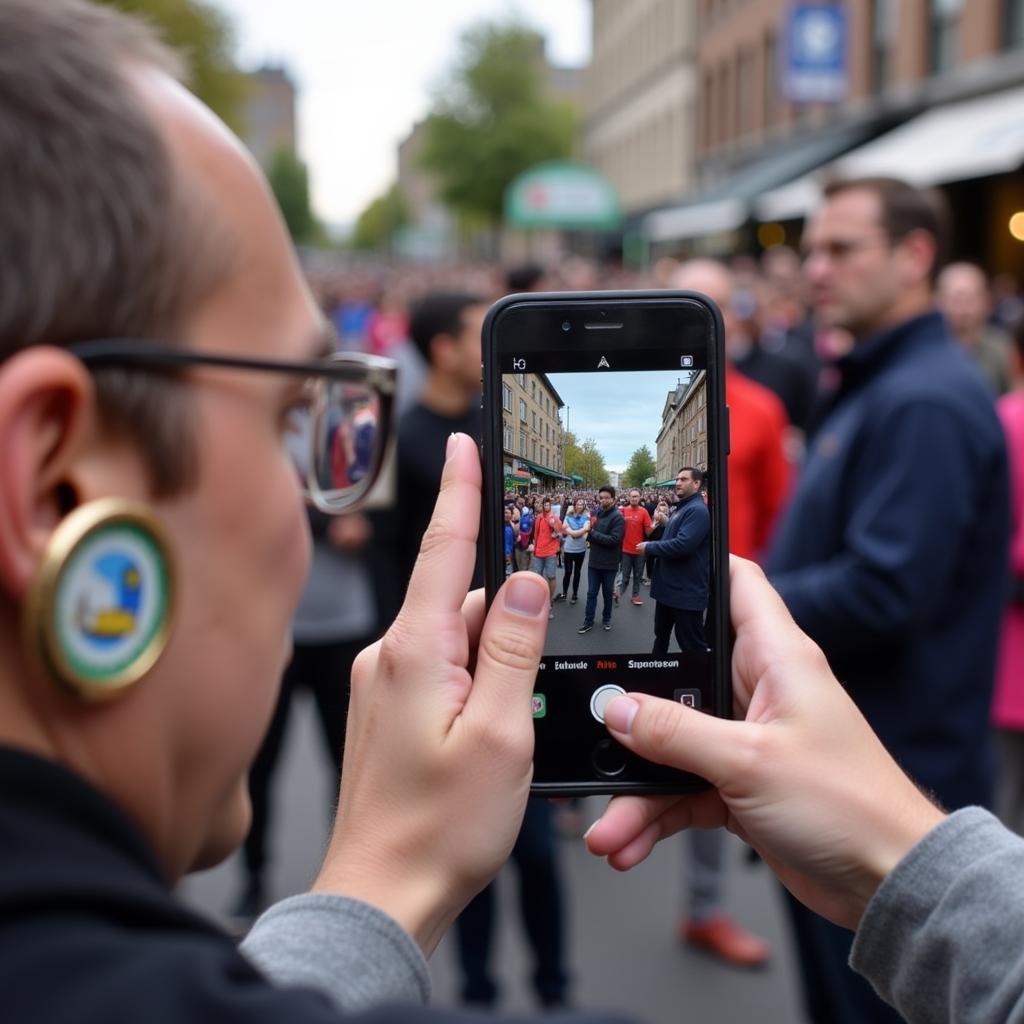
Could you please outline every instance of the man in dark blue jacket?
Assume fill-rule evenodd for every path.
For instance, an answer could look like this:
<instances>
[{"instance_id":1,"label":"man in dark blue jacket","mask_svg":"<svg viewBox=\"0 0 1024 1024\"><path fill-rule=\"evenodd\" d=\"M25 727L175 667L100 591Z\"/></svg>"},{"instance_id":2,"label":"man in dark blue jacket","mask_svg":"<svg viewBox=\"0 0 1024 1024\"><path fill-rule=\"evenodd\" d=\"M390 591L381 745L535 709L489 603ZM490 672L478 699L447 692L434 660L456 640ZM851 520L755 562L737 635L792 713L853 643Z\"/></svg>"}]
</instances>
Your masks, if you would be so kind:
<instances>
[{"instance_id":1,"label":"man in dark blue jacket","mask_svg":"<svg viewBox=\"0 0 1024 1024\"><path fill-rule=\"evenodd\" d=\"M823 647L832 667L879 736L911 776L949 808L989 803L994 773L988 719L1000 614L1003 606L1009 507L1007 462L1002 434L984 383L932 307L932 282L940 258L942 216L932 196L891 179L863 179L833 185L805 231L805 271L820 326L848 331L855 343L838 365L840 383L808 452L803 473L767 564L768 574L799 625ZM898 1020L846 966L851 936L802 909L795 915L811 1019L837 1022Z\"/></svg>"},{"instance_id":2,"label":"man in dark blue jacket","mask_svg":"<svg viewBox=\"0 0 1024 1024\"><path fill-rule=\"evenodd\" d=\"M700 468L684 467L676 477L677 506L666 527L662 540L638 544L638 554L655 556L658 560L658 568L651 587L651 594L655 601L655 637L652 654L665 655L668 651L669 639L673 629L681 651L707 650L703 622L708 602L710 535L710 515L701 493L704 476Z\"/></svg>"}]
</instances>

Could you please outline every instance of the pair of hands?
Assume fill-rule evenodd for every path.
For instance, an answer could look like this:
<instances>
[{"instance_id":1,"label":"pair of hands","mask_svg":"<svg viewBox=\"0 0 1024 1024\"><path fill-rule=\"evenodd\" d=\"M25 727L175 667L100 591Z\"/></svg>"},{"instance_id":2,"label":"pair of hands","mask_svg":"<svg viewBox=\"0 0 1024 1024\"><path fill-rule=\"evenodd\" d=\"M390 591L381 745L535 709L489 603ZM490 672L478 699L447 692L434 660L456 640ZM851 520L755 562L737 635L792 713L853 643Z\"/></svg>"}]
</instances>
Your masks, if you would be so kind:
<instances>
[{"instance_id":1,"label":"pair of hands","mask_svg":"<svg viewBox=\"0 0 1024 1024\"><path fill-rule=\"evenodd\" d=\"M536 573L514 573L486 613L481 591L466 596L475 560L480 504L480 466L474 442L458 434L450 442L439 498L400 615L382 641L362 653L354 668L338 819L315 889L359 897L392 915L429 953L462 908L502 867L518 834L532 773L533 731L529 702L547 626L548 586ZM797 627L757 566L734 558L731 571L736 721L721 720L668 701L633 693L610 703L605 720L615 739L644 757L703 775L715 789L685 796L615 797L586 837L589 849L622 871L642 861L659 840L688 827L726 827L754 846L798 899L838 923L854 928L872 892L897 862L942 816L893 762L830 671L820 651Z\"/></svg>"}]
</instances>

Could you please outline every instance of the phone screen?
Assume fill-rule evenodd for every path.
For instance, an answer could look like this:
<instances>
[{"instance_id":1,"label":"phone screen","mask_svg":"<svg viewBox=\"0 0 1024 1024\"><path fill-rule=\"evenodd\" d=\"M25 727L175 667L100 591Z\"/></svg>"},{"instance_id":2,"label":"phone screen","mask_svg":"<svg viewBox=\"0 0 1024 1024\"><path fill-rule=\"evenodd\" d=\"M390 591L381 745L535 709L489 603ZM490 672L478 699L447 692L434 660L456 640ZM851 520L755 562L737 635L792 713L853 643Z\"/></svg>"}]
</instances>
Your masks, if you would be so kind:
<instances>
[{"instance_id":1,"label":"phone screen","mask_svg":"<svg viewBox=\"0 0 1024 1024\"><path fill-rule=\"evenodd\" d=\"M638 759L610 739L603 723L603 708L617 693L644 691L720 715L729 707L722 584L725 571L724 450L720 343L713 308L690 296L643 293L633 296L519 297L491 319L485 333L485 388L499 400L487 422L486 466L491 555L491 581L495 586L513 571L534 571L552 582L552 614L532 699L536 736L534 788L551 792L611 792L627 789L686 789L698 784L692 777ZM661 542L661 554L637 546L645 542Z\"/></svg>"}]
</instances>

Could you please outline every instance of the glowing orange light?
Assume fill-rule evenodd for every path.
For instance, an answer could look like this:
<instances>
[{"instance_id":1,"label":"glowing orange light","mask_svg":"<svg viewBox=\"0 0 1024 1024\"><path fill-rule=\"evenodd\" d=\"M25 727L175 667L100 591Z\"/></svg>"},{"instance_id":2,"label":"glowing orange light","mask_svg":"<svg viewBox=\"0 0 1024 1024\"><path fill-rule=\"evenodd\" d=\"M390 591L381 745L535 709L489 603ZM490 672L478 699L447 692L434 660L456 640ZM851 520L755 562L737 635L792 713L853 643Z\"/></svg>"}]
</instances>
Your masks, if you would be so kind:
<instances>
[{"instance_id":1,"label":"glowing orange light","mask_svg":"<svg viewBox=\"0 0 1024 1024\"><path fill-rule=\"evenodd\" d=\"M780 224L772 222L760 224L757 233L757 237L760 244L764 249L769 249L784 244L786 239L785 230Z\"/></svg>"}]
</instances>

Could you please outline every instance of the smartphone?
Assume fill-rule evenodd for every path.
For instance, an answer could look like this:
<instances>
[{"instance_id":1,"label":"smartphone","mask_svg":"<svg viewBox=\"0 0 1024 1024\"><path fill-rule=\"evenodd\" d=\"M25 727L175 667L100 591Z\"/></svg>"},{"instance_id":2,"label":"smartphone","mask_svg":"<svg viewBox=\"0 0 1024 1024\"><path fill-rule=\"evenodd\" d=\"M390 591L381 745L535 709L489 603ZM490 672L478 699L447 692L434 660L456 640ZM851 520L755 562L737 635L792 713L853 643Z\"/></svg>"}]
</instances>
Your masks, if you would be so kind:
<instances>
[{"instance_id":1,"label":"smartphone","mask_svg":"<svg viewBox=\"0 0 1024 1024\"><path fill-rule=\"evenodd\" d=\"M533 792L544 795L682 792L706 787L698 777L643 760L612 740L603 723L603 708L618 693L637 691L679 701L717 717L731 714L726 468L728 421L724 398L723 328L720 312L706 296L678 291L512 294L490 308L483 329L483 435L485 576L489 600L511 571L535 571L552 581L552 615L532 697L536 741ZM637 553L636 543L660 538L672 546L656 557Z\"/></svg>"}]
</instances>

